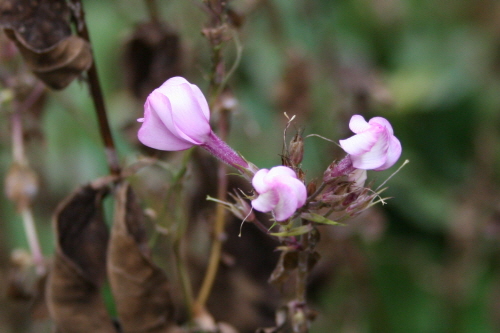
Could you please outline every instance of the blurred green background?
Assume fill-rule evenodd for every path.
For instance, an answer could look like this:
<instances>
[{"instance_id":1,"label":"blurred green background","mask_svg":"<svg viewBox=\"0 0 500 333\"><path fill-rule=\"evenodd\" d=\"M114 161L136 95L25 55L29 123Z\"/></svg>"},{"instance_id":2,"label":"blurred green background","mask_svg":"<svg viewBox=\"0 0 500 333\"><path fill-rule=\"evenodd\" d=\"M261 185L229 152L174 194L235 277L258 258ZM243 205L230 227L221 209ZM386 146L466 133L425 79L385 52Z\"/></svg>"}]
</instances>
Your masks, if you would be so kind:
<instances>
[{"instance_id":1,"label":"blurred green background","mask_svg":"<svg viewBox=\"0 0 500 333\"><path fill-rule=\"evenodd\" d=\"M314 133L336 141L351 135L347 126L351 114L363 114L367 119L380 115L390 121L403 146L403 153L399 164L408 158L411 162L389 181L386 194L392 198L387 205L369 211L340 231L327 231L322 246L325 276L317 287L312 286L313 307L320 312L310 332L384 332L388 333L447 332L500 332L500 206L499 175L500 141L500 2L495 0L453 1L411 0L235 0L230 4L243 21L237 31L243 50L241 62L228 83L239 104L233 116L229 144L261 168L279 165L285 119L283 112L297 116L294 126L304 128L305 135ZM29 143L28 158L41 179L41 194L34 203L34 212L45 254L50 257L54 247L50 220L57 203L78 186L108 173L90 99L84 82L74 82L65 91L48 93L45 111L37 124L44 136ZM126 87L123 53L124 46L137 24L149 20L143 1L87 0L84 4L99 73L101 77L112 127L124 163L134 161L139 153L133 138L138 127L134 120L141 116L143 100L135 99ZM198 1L172 1L158 1L160 17L179 35L181 46L179 58L183 75L206 92L210 58L208 45L200 31L208 20ZM8 257L13 249L27 247L21 221L12 203L2 196L0 200L0 272L4 283L8 275ZM317 137L306 138L304 165L309 180L320 177L330 162L341 156L340 148ZM15 304L3 299L0 319L2 332L41 332L47 328L31 321L25 304ZM0 172L4 176L12 160L7 112L1 112ZM231 41L226 44L225 57L229 68L235 58L235 44ZM384 172L368 172L378 185L395 170L396 166Z\"/></svg>"}]
</instances>

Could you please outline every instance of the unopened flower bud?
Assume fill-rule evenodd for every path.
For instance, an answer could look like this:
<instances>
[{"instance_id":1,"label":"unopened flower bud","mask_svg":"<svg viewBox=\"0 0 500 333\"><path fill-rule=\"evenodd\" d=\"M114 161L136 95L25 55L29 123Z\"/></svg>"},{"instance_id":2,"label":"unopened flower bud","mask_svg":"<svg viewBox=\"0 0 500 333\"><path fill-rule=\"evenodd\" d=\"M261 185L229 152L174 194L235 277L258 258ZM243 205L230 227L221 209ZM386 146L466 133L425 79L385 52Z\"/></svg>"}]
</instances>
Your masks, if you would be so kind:
<instances>
[{"instance_id":1,"label":"unopened flower bud","mask_svg":"<svg viewBox=\"0 0 500 333\"><path fill-rule=\"evenodd\" d=\"M296 134L289 144L289 159L291 163L293 166L297 166L302 162L304 153L304 142L302 137L298 134Z\"/></svg>"},{"instance_id":2,"label":"unopened flower bud","mask_svg":"<svg viewBox=\"0 0 500 333\"><path fill-rule=\"evenodd\" d=\"M353 215L356 215L360 213L370 207L371 204L376 195L376 194L361 193L359 197L346 208L346 212L347 212Z\"/></svg>"},{"instance_id":3,"label":"unopened flower bud","mask_svg":"<svg viewBox=\"0 0 500 333\"><path fill-rule=\"evenodd\" d=\"M317 189L317 186L315 182L313 181L311 181L307 186L307 196L309 196L315 193Z\"/></svg>"},{"instance_id":4,"label":"unopened flower bud","mask_svg":"<svg viewBox=\"0 0 500 333\"><path fill-rule=\"evenodd\" d=\"M13 163L8 172L5 181L5 191L7 198L11 200L17 204L18 208L29 206L32 200L38 191L38 179L35 173L28 165L19 163Z\"/></svg>"},{"instance_id":5,"label":"unopened flower bud","mask_svg":"<svg viewBox=\"0 0 500 333\"><path fill-rule=\"evenodd\" d=\"M338 177L342 176L347 175L352 172L356 169L353 167L351 159L349 155L348 155L339 162L334 162L328 166L328 167L325 171L323 177L323 181L325 182L329 182Z\"/></svg>"},{"instance_id":6,"label":"unopened flower bud","mask_svg":"<svg viewBox=\"0 0 500 333\"><path fill-rule=\"evenodd\" d=\"M252 208L248 202L244 199L241 197L239 193L235 192L235 194L231 193L228 194L235 200L235 203L228 206L227 207L236 217L244 221L251 222L255 219L255 215L253 212Z\"/></svg>"}]
</instances>

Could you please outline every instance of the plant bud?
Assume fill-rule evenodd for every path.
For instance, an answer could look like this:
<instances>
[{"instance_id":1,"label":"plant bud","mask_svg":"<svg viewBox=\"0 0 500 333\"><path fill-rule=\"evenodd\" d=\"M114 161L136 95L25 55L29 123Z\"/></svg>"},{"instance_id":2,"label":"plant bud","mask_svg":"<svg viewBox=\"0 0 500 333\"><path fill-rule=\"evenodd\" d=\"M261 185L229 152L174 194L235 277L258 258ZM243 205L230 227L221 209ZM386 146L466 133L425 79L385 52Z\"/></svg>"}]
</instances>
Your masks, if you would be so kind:
<instances>
[{"instance_id":1,"label":"plant bud","mask_svg":"<svg viewBox=\"0 0 500 333\"><path fill-rule=\"evenodd\" d=\"M317 186L315 182L313 181L311 181L307 186L307 195L309 196L315 193L317 189Z\"/></svg>"},{"instance_id":2,"label":"plant bud","mask_svg":"<svg viewBox=\"0 0 500 333\"><path fill-rule=\"evenodd\" d=\"M5 193L8 198L17 204L18 208L29 206L32 200L38 191L38 178L34 171L27 165L19 163L13 163L8 172L5 181Z\"/></svg>"},{"instance_id":3,"label":"plant bud","mask_svg":"<svg viewBox=\"0 0 500 333\"><path fill-rule=\"evenodd\" d=\"M323 177L323 181L325 182L329 182L338 177L344 176L349 174L355 170L355 169L352 165L351 157L348 155L339 162L335 162L331 163L325 171Z\"/></svg>"},{"instance_id":4,"label":"plant bud","mask_svg":"<svg viewBox=\"0 0 500 333\"><path fill-rule=\"evenodd\" d=\"M289 144L289 158L292 165L297 166L302 162L304 153L304 145L303 138L298 134L296 134Z\"/></svg>"}]
</instances>

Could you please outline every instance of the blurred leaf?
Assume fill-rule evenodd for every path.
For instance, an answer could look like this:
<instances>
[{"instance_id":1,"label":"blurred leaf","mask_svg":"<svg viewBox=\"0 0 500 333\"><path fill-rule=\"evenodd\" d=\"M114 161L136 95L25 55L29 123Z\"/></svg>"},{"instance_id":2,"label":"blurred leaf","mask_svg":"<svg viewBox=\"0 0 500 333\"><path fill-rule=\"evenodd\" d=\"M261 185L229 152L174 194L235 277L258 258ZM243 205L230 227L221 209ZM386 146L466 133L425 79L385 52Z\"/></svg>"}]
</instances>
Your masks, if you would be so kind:
<instances>
[{"instance_id":1,"label":"blurred leaf","mask_svg":"<svg viewBox=\"0 0 500 333\"><path fill-rule=\"evenodd\" d=\"M346 224L341 224L343 223L333 221L319 214L313 213L303 213L302 215L301 213L301 218L318 223L322 224L333 225L338 225L343 226Z\"/></svg>"},{"instance_id":2,"label":"blurred leaf","mask_svg":"<svg viewBox=\"0 0 500 333\"><path fill-rule=\"evenodd\" d=\"M306 233L311 231L313 229L312 225L308 224L309 225L305 225L298 227L293 228L285 231L273 233L270 233L271 235L279 237L296 236L298 236Z\"/></svg>"},{"instance_id":3,"label":"blurred leaf","mask_svg":"<svg viewBox=\"0 0 500 333\"><path fill-rule=\"evenodd\" d=\"M0 24L3 28L10 29L15 31L16 39L27 48L35 52L45 52L52 48L57 44L71 35L71 29L69 24L70 10L65 0L4 0L0 2Z\"/></svg>"},{"instance_id":4,"label":"blurred leaf","mask_svg":"<svg viewBox=\"0 0 500 333\"><path fill-rule=\"evenodd\" d=\"M18 39L16 33L8 32L9 37L14 40L30 70L42 81L51 88L56 90L65 88L67 86L84 71L88 70L92 63L92 55L90 46L86 41L79 37L75 36L71 36L61 41L54 47L45 52L34 51L27 47L22 41Z\"/></svg>"},{"instance_id":5,"label":"blurred leaf","mask_svg":"<svg viewBox=\"0 0 500 333\"><path fill-rule=\"evenodd\" d=\"M144 214L131 187L126 182L118 187L116 194L115 219L111 234L110 245L108 251L108 273L112 290L116 303L118 315L124 332L133 332L138 333L142 332L155 333L166 332L172 327L173 307L171 302L168 281L163 271L152 262L144 228Z\"/></svg>"},{"instance_id":6,"label":"blurred leaf","mask_svg":"<svg viewBox=\"0 0 500 333\"><path fill-rule=\"evenodd\" d=\"M289 251L282 251L278 262L269 279L269 282L275 284L283 284L287 280L290 273L292 271L297 267L298 263L298 252L294 251L293 252Z\"/></svg>"},{"instance_id":7,"label":"blurred leaf","mask_svg":"<svg viewBox=\"0 0 500 333\"><path fill-rule=\"evenodd\" d=\"M28 66L33 73L48 86L54 89L63 89L84 71L92 65L92 56L90 45L80 37L72 36L69 21L70 11L65 0L38 0L33 1L23 0L7 0L0 3L0 23L6 30L7 35L15 42Z\"/></svg>"},{"instance_id":8,"label":"blurred leaf","mask_svg":"<svg viewBox=\"0 0 500 333\"><path fill-rule=\"evenodd\" d=\"M48 280L47 293L47 301L50 312L59 333L86 333L90 332L105 333L112 333L116 332L100 294L100 287L105 277L106 257L106 250L109 236L107 228L104 222L102 202L107 190L107 181L103 183L83 186L62 202L56 211L54 225L57 237L57 245L53 268Z\"/></svg>"}]
</instances>

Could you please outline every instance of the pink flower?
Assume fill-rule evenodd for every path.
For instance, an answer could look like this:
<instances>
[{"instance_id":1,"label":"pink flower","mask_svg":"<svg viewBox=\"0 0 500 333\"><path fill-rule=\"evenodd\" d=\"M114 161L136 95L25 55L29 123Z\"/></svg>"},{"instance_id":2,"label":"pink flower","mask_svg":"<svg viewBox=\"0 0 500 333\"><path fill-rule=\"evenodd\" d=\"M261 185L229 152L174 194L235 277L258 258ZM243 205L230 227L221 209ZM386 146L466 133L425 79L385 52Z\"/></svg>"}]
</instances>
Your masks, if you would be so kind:
<instances>
[{"instance_id":1,"label":"pink flower","mask_svg":"<svg viewBox=\"0 0 500 333\"><path fill-rule=\"evenodd\" d=\"M143 123L138 133L138 138L144 145L161 150L175 151L188 149L194 145L200 145L206 143L212 131L209 123L210 113L207 101L199 88L195 85L191 84L185 79L181 77L173 77L165 82L163 85L153 91L148 97L144 106L145 112L143 118L137 120Z\"/></svg>"},{"instance_id":2,"label":"pink flower","mask_svg":"<svg viewBox=\"0 0 500 333\"><path fill-rule=\"evenodd\" d=\"M400 142L393 134L393 130L391 125L385 118L379 117L375 117L366 122L364 118L360 115L353 115L348 126L356 135L344 140L340 140L340 145L350 156L354 168L368 170L384 170L389 168L396 163L400 156L402 150Z\"/></svg>"},{"instance_id":3,"label":"pink flower","mask_svg":"<svg viewBox=\"0 0 500 333\"><path fill-rule=\"evenodd\" d=\"M277 166L270 170L266 169L260 169L255 175L252 180L253 187L259 195L256 199L252 200L252 207L258 211L265 212L272 211L276 221L284 221L294 214L296 210L304 205L307 197L307 192L304 183L298 179L294 171L288 167L282 166Z\"/></svg>"},{"instance_id":4,"label":"pink flower","mask_svg":"<svg viewBox=\"0 0 500 333\"><path fill-rule=\"evenodd\" d=\"M200 146L225 163L230 165L245 173L254 174L254 167L250 165L239 155L223 141L215 135L209 124L210 112L208 104L201 90L195 85L191 84L185 79L181 77L173 77L168 80L150 94L147 99L144 106L144 117L137 120L142 123L138 133L138 138L145 145L159 150L176 151L188 149L196 145Z\"/></svg>"}]
</instances>

